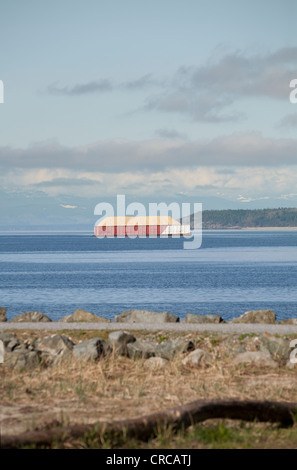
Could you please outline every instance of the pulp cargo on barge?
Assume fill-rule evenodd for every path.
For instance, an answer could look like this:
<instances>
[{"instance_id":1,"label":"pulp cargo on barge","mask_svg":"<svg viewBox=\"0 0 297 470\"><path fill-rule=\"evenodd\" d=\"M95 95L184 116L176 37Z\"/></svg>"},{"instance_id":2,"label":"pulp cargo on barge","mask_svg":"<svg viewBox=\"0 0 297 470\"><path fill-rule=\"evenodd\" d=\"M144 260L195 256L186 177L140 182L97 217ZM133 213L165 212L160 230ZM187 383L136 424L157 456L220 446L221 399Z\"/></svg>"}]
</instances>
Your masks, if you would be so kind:
<instances>
[{"instance_id":1,"label":"pulp cargo on barge","mask_svg":"<svg viewBox=\"0 0 297 470\"><path fill-rule=\"evenodd\" d=\"M94 233L95 236L100 238L107 237L123 237L127 236L132 237L150 237L187 236L191 236L190 225L184 225L169 216L148 216L144 217L140 216L135 217L129 216L123 217L106 217L95 226Z\"/></svg>"}]
</instances>

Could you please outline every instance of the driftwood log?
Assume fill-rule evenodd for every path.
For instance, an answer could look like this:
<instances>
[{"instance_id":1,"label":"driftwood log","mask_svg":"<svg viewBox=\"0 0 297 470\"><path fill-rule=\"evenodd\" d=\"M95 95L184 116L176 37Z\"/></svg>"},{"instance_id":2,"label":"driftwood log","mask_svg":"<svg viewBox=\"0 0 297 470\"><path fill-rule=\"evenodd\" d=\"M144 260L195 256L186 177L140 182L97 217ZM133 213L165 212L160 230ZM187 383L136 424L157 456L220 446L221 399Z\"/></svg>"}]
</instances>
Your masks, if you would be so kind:
<instances>
[{"instance_id":1,"label":"driftwood log","mask_svg":"<svg viewBox=\"0 0 297 470\"><path fill-rule=\"evenodd\" d=\"M250 421L271 422L278 423L283 426L291 426L295 423L297 408L297 402L255 401L231 399L200 400L137 418L110 422L99 422L95 424L82 425L78 424L65 427L59 426L49 429L41 429L16 435L0 436L1 441L0 448L20 448L26 446L50 446L55 442L64 442L68 440L82 438L89 434L98 436L98 440L106 435L113 436L123 436L145 441L156 436L160 430L169 427L174 431L187 428L191 425L210 419L220 418Z\"/></svg>"}]
</instances>

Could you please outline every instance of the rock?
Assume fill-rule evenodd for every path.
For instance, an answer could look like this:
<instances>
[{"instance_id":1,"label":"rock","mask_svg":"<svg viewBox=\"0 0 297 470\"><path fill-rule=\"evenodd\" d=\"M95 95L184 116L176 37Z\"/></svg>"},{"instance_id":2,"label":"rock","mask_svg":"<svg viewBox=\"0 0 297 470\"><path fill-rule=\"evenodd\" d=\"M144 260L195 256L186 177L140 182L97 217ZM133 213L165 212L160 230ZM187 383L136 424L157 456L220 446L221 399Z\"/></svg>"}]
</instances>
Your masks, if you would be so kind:
<instances>
[{"instance_id":1,"label":"rock","mask_svg":"<svg viewBox=\"0 0 297 470\"><path fill-rule=\"evenodd\" d=\"M253 323L270 324L274 324L276 319L275 312L271 310L256 310L254 311L249 311L244 313L244 314L239 317L233 319L231 323Z\"/></svg>"},{"instance_id":2,"label":"rock","mask_svg":"<svg viewBox=\"0 0 297 470\"><path fill-rule=\"evenodd\" d=\"M1 365L4 361L4 357L5 351L4 344L0 339L0 363Z\"/></svg>"},{"instance_id":3,"label":"rock","mask_svg":"<svg viewBox=\"0 0 297 470\"><path fill-rule=\"evenodd\" d=\"M241 353L246 352L246 349L244 345L242 345L235 348L231 348L226 351L226 357L228 357L236 355Z\"/></svg>"},{"instance_id":4,"label":"rock","mask_svg":"<svg viewBox=\"0 0 297 470\"><path fill-rule=\"evenodd\" d=\"M5 350L7 348L10 342L18 341L15 333L11 333L6 331L2 331L1 333L0 331L0 340L3 342Z\"/></svg>"},{"instance_id":5,"label":"rock","mask_svg":"<svg viewBox=\"0 0 297 470\"><path fill-rule=\"evenodd\" d=\"M0 339L3 343L4 348L6 352L11 352L15 350L21 350L25 351L30 350L34 350L34 349L30 343L30 340L26 340L22 342L18 339L14 333L3 332L1 333L0 334Z\"/></svg>"},{"instance_id":6,"label":"rock","mask_svg":"<svg viewBox=\"0 0 297 470\"><path fill-rule=\"evenodd\" d=\"M59 322L99 322L110 323L110 320L80 309L78 309L72 314L74 315L68 315L60 319Z\"/></svg>"},{"instance_id":7,"label":"rock","mask_svg":"<svg viewBox=\"0 0 297 470\"><path fill-rule=\"evenodd\" d=\"M69 314L70 315L65 316L58 320L56 321L61 322L69 322L73 321L73 315Z\"/></svg>"},{"instance_id":8,"label":"rock","mask_svg":"<svg viewBox=\"0 0 297 470\"><path fill-rule=\"evenodd\" d=\"M5 322L7 321L6 314L7 309L2 307L0 307L0 322Z\"/></svg>"},{"instance_id":9,"label":"rock","mask_svg":"<svg viewBox=\"0 0 297 470\"><path fill-rule=\"evenodd\" d=\"M158 344L156 344L155 349L155 356L159 356L166 359L170 359L179 354L194 350L194 345L192 341L185 340L181 339L174 339L176 340L172 340L164 341Z\"/></svg>"},{"instance_id":10,"label":"rock","mask_svg":"<svg viewBox=\"0 0 297 470\"><path fill-rule=\"evenodd\" d=\"M207 315L203 315L193 314L187 313L184 318L183 323L220 323L224 321L220 315L213 315L211 314Z\"/></svg>"},{"instance_id":11,"label":"rock","mask_svg":"<svg viewBox=\"0 0 297 470\"><path fill-rule=\"evenodd\" d=\"M26 339L23 344L24 344L25 348L29 350L34 351L35 349L34 345L32 345L36 342L29 339Z\"/></svg>"},{"instance_id":12,"label":"rock","mask_svg":"<svg viewBox=\"0 0 297 470\"><path fill-rule=\"evenodd\" d=\"M241 342L239 339L238 335L234 334L230 334L226 335L220 335L220 337L219 342L216 342L217 337L211 338L209 341L209 343L208 347L214 347L217 345L215 344L220 344L220 348L222 352L226 357L246 351L245 350L245 346ZM214 342L212 341L215 340Z\"/></svg>"},{"instance_id":13,"label":"rock","mask_svg":"<svg viewBox=\"0 0 297 470\"><path fill-rule=\"evenodd\" d=\"M110 350L109 346L103 338L97 337L83 342L74 346L73 349L74 356L77 358L89 361L97 361L101 356L105 356Z\"/></svg>"},{"instance_id":14,"label":"rock","mask_svg":"<svg viewBox=\"0 0 297 470\"><path fill-rule=\"evenodd\" d=\"M292 369L296 369L297 368L296 363L294 363L289 360L286 364L286 368L292 370Z\"/></svg>"},{"instance_id":15,"label":"rock","mask_svg":"<svg viewBox=\"0 0 297 470\"><path fill-rule=\"evenodd\" d=\"M136 359L138 358L161 357L165 359L170 359L179 354L181 354L194 349L194 344L190 341L181 339L172 340L164 341L160 343L155 343L150 341L144 340L136 340L135 342L127 344L127 349L128 357Z\"/></svg>"},{"instance_id":16,"label":"rock","mask_svg":"<svg viewBox=\"0 0 297 470\"><path fill-rule=\"evenodd\" d=\"M246 351L263 351L263 350L267 351L267 348L265 348L260 340L259 336L249 335L249 334L242 340L242 344L244 345Z\"/></svg>"},{"instance_id":17,"label":"rock","mask_svg":"<svg viewBox=\"0 0 297 470\"><path fill-rule=\"evenodd\" d=\"M282 324L297 325L297 318L290 318L292 319L287 319L281 320L277 323Z\"/></svg>"},{"instance_id":18,"label":"rock","mask_svg":"<svg viewBox=\"0 0 297 470\"><path fill-rule=\"evenodd\" d=\"M144 365L143 363L144 368L151 370L162 369L164 369L168 363L168 360L164 358L160 357L150 357L150 358L145 360Z\"/></svg>"},{"instance_id":19,"label":"rock","mask_svg":"<svg viewBox=\"0 0 297 470\"><path fill-rule=\"evenodd\" d=\"M39 363L39 357L37 351L19 350L15 350L12 352L5 354L4 359L5 364L9 366L18 370L29 369L36 367Z\"/></svg>"},{"instance_id":20,"label":"rock","mask_svg":"<svg viewBox=\"0 0 297 470\"><path fill-rule=\"evenodd\" d=\"M51 322L52 320L44 314L40 312L25 312L25 313L18 315L17 315L10 320L10 322Z\"/></svg>"},{"instance_id":21,"label":"rock","mask_svg":"<svg viewBox=\"0 0 297 470\"><path fill-rule=\"evenodd\" d=\"M40 354L41 360L47 365L56 363L59 360L66 357L73 349L74 344L67 336L57 334L50 337L45 338L36 342L36 349Z\"/></svg>"},{"instance_id":22,"label":"rock","mask_svg":"<svg viewBox=\"0 0 297 470\"><path fill-rule=\"evenodd\" d=\"M127 344L127 356L133 359L138 359L143 358L147 359L156 355L156 344L152 342L143 340L136 340L135 342Z\"/></svg>"},{"instance_id":23,"label":"rock","mask_svg":"<svg viewBox=\"0 0 297 470\"><path fill-rule=\"evenodd\" d=\"M127 355L128 353L127 348L127 344L132 343L136 341L136 339L131 333L124 331L114 331L109 334L108 339L108 343L111 348L116 354L123 355Z\"/></svg>"},{"instance_id":24,"label":"rock","mask_svg":"<svg viewBox=\"0 0 297 470\"><path fill-rule=\"evenodd\" d=\"M7 352L11 352L19 346L20 346L20 343L18 339L16 338L12 338L14 339L11 339L7 345L5 349L6 349Z\"/></svg>"},{"instance_id":25,"label":"rock","mask_svg":"<svg viewBox=\"0 0 297 470\"><path fill-rule=\"evenodd\" d=\"M203 365L210 365L212 361L212 359L211 355L207 352L201 349L197 349L193 351L182 360L182 365L191 364L198 366Z\"/></svg>"},{"instance_id":26,"label":"rock","mask_svg":"<svg viewBox=\"0 0 297 470\"><path fill-rule=\"evenodd\" d=\"M123 312L119 315L114 317L114 322L131 323L158 323L179 322L179 317L167 312L158 312L143 310L129 310Z\"/></svg>"},{"instance_id":27,"label":"rock","mask_svg":"<svg viewBox=\"0 0 297 470\"><path fill-rule=\"evenodd\" d=\"M263 345L269 352L274 360L278 362L280 365L284 365L288 362L290 355L291 350L290 346L290 342L289 340L273 336L267 333L265 333L261 336L260 340Z\"/></svg>"},{"instance_id":28,"label":"rock","mask_svg":"<svg viewBox=\"0 0 297 470\"><path fill-rule=\"evenodd\" d=\"M20 370L24 368L30 368L37 365L39 361L38 353L29 348L29 342L20 342L14 333L10 333L5 331L0 333L0 340L2 341L4 352L4 363L9 366Z\"/></svg>"},{"instance_id":29,"label":"rock","mask_svg":"<svg viewBox=\"0 0 297 470\"><path fill-rule=\"evenodd\" d=\"M263 366L263 367L267 366L268 367L274 368L278 367L278 366L277 362L273 360L269 352L261 351L254 352L252 351L247 351L237 355L232 362L234 365L242 363L251 363Z\"/></svg>"}]
</instances>

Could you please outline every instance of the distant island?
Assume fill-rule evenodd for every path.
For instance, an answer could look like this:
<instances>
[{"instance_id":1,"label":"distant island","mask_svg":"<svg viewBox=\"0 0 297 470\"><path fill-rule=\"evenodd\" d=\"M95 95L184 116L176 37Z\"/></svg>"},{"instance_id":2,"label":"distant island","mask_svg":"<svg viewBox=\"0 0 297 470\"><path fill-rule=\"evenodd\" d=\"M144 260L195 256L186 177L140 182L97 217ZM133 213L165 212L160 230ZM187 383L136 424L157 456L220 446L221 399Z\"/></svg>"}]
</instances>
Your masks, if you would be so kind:
<instances>
[{"instance_id":1,"label":"distant island","mask_svg":"<svg viewBox=\"0 0 297 470\"><path fill-rule=\"evenodd\" d=\"M251 210L247 209L229 210L206 210L202 212L202 229L224 229L265 228L297 228L297 208L279 208L277 209L257 209ZM191 215L182 219L182 224L190 224L191 229L199 228L194 226L194 214Z\"/></svg>"}]
</instances>

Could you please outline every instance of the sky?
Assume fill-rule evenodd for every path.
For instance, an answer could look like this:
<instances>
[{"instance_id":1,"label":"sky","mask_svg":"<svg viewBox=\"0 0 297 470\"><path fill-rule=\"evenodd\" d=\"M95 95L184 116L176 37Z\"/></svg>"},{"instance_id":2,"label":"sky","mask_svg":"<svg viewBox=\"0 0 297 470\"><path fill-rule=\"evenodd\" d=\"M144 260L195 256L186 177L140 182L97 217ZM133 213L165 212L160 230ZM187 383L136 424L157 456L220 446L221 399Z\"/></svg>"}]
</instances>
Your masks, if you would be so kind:
<instances>
[{"instance_id":1,"label":"sky","mask_svg":"<svg viewBox=\"0 0 297 470\"><path fill-rule=\"evenodd\" d=\"M0 103L0 229L35 227L92 227L95 221L94 206L101 202L115 202L117 194L124 194L128 202L202 202L203 209L287 207L297 207L297 104L290 101L290 82L297 77L297 0L149 0L63 0L47 2L40 0L0 0L1 25L0 32L0 79L3 83L5 103Z\"/></svg>"}]
</instances>

